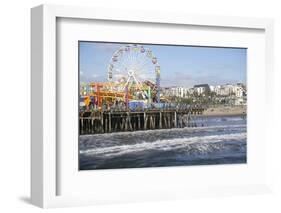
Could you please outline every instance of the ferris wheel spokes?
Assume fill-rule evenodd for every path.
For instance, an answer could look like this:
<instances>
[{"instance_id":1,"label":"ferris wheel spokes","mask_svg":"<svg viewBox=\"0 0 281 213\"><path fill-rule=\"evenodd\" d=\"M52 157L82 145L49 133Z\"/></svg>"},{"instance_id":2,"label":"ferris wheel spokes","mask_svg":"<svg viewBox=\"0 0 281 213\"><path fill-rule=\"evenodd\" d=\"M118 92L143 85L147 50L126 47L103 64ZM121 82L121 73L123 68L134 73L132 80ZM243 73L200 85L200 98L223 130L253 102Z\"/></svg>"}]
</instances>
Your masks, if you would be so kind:
<instances>
[{"instance_id":1,"label":"ferris wheel spokes","mask_svg":"<svg viewBox=\"0 0 281 213\"><path fill-rule=\"evenodd\" d=\"M115 84L114 89L121 90L123 93L125 90L130 92L130 94L137 97L142 96L143 99L147 99L150 98L151 91L155 95L157 100L159 101L158 95L158 92L154 89L159 90L160 84L160 67L157 58L155 57L150 49L141 45L133 44L135 45L126 45L121 47L113 53L113 55L108 66L108 79L112 84Z\"/></svg>"}]
</instances>

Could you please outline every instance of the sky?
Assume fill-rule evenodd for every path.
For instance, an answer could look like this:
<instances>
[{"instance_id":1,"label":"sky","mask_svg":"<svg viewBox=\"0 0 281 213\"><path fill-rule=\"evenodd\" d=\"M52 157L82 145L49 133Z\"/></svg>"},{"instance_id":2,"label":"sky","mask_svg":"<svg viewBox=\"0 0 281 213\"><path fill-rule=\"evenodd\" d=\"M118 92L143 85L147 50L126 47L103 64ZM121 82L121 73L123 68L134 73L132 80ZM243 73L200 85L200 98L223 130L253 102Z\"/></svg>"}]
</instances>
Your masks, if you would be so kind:
<instances>
[{"instance_id":1,"label":"sky","mask_svg":"<svg viewBox=\"0 0 281 213\"><path fill-rule=\"evenodd\" d=\"M161 87L175 86L192 87L197 84L221 85L224 84L246 83L247 55L247 49L243 48L232 48L210 47L186 46L164 45L150 45L140 44L145 48L149 48L157 58L158 64L161 68L160 83ZM80 41L79 44L79 61L80 81L81 83L90 82L107 82L107 72L108 66L115 51L128 44L122 43L89 42Z\"/></svg>"}]
</instances>

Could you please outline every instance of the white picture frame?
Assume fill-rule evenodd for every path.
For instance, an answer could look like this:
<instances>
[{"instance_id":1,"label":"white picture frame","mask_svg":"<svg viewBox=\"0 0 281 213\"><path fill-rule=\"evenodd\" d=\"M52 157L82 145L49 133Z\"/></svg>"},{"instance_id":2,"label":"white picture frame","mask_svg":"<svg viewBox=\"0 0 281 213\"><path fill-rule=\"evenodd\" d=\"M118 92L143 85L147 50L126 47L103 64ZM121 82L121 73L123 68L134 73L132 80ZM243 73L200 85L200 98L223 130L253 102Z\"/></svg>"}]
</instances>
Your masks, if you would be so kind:
<instances>
[{"instance_id":1,"label":"white picture frame","mask_svg":"<svg viewBox=\"0 0 281 213\"><path fill-rule=\"evenodd\" d=\"M272 107L273 101L269 91L273 88L272 82L273 76L273 21L269 19L206 16L198 15L156 13L141 11L126 11L106 9L67 6L42 5L31 9L31 56L32 60L31 65L31 80L32 84L31 93L31 166L31 199L32 203L43 208L52 207L86 205L105 203L128 202L136 202L146 200L160 200L215 195L224 195L262 193L270 191L270 172L267 168L271 168L266 161L264 167L258 172L264 172L267 178L262 179L252 184L245 183L241 184L225 185L205 187L200 187L200 183L193 183L195 188L178 188L172 185L161 190L154 189L140 193L129 191L124 191L122 196L118 193L114 192L112 194L102 194L93 196L85 194L73 195L58 195L58 185L61 184L58 176L61 168L58 164L59 155L57 143L58 136L57 127L57 90L59 82L57 80L57 20L60 18L69 19L111 21L119 21L119 24L128 22L141 23L150 23L169 26L197 26L211 28L222 28L230 31L236 29L250 29L263 31L264 35L265 49L264 66L263 73L267 76L264 80L265 86L262 92L264 91L266 103L260 104L264 107ZM265 140L261 142L264 148L270 146L268 125L271 121L269 115L262 117L266 131L261 133ZM173 172L181 174L179 169L173 169ZM212 172L212 168L207 168L208 172ZM134 173L133 170L126 175ZM137 173L143 173L140 169ZM167 168L165 172L172 169Z\"/></svg>"}]
</instances>

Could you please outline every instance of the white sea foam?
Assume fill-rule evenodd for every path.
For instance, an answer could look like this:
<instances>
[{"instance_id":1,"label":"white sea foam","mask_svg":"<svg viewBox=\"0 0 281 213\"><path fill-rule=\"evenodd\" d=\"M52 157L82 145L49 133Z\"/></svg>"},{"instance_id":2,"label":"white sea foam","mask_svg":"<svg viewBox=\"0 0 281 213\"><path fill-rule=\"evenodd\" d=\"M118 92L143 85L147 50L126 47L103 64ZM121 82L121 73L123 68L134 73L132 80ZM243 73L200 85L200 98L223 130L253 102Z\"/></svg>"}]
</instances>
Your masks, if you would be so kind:
<instances>
[{"instance_id":1,"label":"white sea foam","mask_svg":"<svg viewBox=\"0 0 281 213\"><path fill-rule=\"evenodd\" d=\"M188 148L193 148L192 146L196 143L196 149L202 152L208 152L209 149L214 149L215 146L211 145L218 144L218 148L220 147L219 142L223 142L233 140L237 141L241 141L246 139L246 133L244 132L242 133L225 134L219 135L214 135L194 137L182 138L178 138L163 140L159 140L152 142L145 142L133 144L120 145L116 146L105 147L97 148L93 148L85 150L80 150L80 154L92 156L106 157L113 156L117 156L121 155L135 152L139 152L147 150L160 150L167 151L177 149L188 150Z\"/></svg>"}]
</instances>

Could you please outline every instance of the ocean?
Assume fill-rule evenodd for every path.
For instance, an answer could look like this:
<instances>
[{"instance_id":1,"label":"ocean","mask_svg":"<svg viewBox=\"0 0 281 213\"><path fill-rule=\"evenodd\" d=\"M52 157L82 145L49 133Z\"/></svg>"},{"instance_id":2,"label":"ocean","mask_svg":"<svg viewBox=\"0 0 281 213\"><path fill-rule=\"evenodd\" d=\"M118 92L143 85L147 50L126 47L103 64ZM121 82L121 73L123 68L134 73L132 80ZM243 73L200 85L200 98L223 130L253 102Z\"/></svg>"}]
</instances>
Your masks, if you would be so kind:
<instances>
[{"instance_id":1,"label":"ocean","mask_svg":"<svg viewBox=\"0 0 281 213\"><path fill-rule=\"evenodd\" d=\"M199 117L194 120L195 127L191 127L168 129L127 132L110 133L91 135L83 135L79 136L79 170L106 169L131 168L175 166L209 165L216 164L239 164L247 162L247 122L245 117L237 116L212 116L210 117Z\"/></svg>"}]
</instances>

